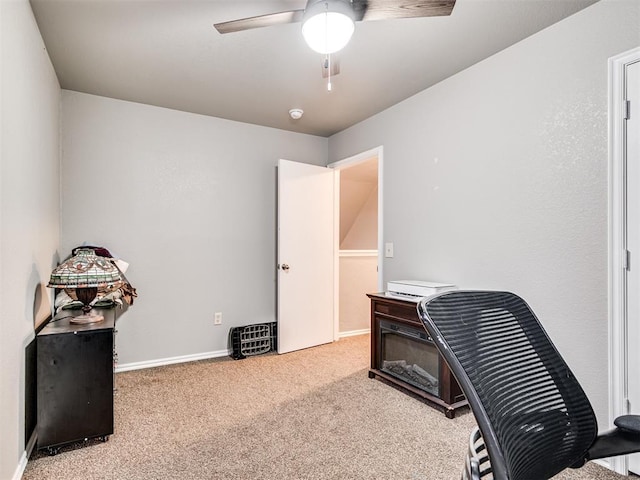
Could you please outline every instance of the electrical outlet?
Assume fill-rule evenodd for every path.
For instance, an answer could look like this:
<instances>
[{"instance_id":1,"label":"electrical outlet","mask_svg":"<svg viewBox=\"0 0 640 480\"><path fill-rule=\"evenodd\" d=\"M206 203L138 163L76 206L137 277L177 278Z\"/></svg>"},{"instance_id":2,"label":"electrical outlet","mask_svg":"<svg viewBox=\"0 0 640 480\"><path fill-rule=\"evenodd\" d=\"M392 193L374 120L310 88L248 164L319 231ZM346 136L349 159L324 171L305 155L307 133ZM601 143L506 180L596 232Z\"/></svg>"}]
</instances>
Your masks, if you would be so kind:
<instances>
[{"instance_id":1,"label":"electrical outlet","mask_svg":"<svg viewBox=\"0 0 640 480\"><path fill-rule=\"evenodd\" d=\"M214 315L214 324L217 325L221 325L222 323L222 312L216 312Z\"/></svg>"},{"instance_id":2,"label":"electrical outlet","mask_svg":"<svg viewBox=\"0 0 640 480\"><path fill-rule=\"evenodd\" d=\"M394 248L393 243L385 243L385 257L388 258L393 258L394 254Z\"/></svg>"}]
</instances>

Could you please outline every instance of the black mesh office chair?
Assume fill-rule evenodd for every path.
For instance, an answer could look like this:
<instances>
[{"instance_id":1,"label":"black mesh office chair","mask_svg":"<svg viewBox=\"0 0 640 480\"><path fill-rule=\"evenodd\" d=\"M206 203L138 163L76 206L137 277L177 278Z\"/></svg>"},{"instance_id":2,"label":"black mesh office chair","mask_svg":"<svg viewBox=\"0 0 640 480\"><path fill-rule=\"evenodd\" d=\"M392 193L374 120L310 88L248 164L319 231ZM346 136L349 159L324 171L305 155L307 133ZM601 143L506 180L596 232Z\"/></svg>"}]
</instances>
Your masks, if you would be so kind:
<instances>
[{"instance_id":1,"label":"black mesh office chair","mask_svg":"<svg viewBox=\"0 0 640 480\"><path fill-rule=\"evenodd\" d=\"M599 436L595 415L583 390L529 307L520 297L508 292L478 291L454 291L423 299L418 305L419 316L459 383L466 396L479 427L470 437L469 451L462 479L492 478L496 480L545 480L568 467L579 468L589 460L626 454L640 451L640 416L628 414L615 420L616 429Z\"/></svg>"}]
</instances>

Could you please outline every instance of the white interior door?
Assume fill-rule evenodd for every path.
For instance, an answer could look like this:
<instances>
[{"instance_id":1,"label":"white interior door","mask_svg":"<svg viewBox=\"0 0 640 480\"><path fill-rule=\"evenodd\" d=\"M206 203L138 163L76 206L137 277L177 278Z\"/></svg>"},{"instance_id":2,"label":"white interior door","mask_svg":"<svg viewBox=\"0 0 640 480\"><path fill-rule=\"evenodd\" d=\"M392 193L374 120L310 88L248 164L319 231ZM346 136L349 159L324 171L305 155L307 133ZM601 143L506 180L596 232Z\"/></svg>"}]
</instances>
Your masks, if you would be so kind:
<instances>
[{"instance_id":1,"label":"white interior door","mask_svg":"<svg viewBox=\"0 0 640 480\"><path fill-rule=\"evenodd\" d=\"M630 266L627 278L627 394L630 413L640 414L640 61L626 66L626 99L630 102L629 117L625 122L626 152L627 184L627 243L630 254ZM640 454L629 455L629 470L640 475Z\"/></svg>"},{"instance_id":2,"label":"white interior door","mask_svg":"<svg viewBox=\"0 0 640 480\"><path fill-rule=\"evenodd\" d=\"M333 342L334 328L334 171L327 168L284 160L279 160L278 167L278 285L277 292L278 354Z\"/></svg>"}]
</instances>

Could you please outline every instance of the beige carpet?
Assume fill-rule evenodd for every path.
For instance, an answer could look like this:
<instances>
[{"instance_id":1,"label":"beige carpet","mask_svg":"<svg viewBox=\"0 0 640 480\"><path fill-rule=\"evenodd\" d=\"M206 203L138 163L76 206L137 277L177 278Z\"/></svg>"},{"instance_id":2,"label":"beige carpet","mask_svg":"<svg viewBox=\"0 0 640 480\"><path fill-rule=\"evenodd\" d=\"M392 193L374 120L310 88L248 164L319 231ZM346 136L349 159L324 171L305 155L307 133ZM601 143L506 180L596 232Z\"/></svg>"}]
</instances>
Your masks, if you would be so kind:
<instances>
[{"instance_id":1,"label":"beige carpet","mask_svg":"<svg viewBox=\"0 0 640 480\"><path fill-rule=\"evenodd\" d=\"M84 446L66 447L55 457L35 452L26 469L23 479L133 479L298 479L457 480L462 466L468 435L474 423L473 416L466 411L450 421L441 413L379 381L368 378L369 336L347 338L333 344L284 355L269 354L237 361L226 358L117 374L118 391L115 400L115 432L106 443L93 441ZM557 479L610 480L625 478L592 464L580 470L563 472Z\"/></svg>"}]
</instances>

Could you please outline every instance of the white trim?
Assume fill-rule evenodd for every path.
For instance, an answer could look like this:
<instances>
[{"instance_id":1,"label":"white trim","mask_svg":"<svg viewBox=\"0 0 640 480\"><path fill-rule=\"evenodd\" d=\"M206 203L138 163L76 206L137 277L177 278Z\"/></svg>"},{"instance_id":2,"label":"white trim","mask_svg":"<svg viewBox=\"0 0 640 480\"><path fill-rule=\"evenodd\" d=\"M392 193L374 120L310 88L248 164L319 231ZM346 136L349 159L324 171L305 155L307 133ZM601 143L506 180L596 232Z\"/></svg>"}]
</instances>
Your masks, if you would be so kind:
<instances>
[{"instance_id":1,"label":"white trim","mask_svg":"<svg viewBox=\"0 0 640 480\"><path fill-rule=\"evenodd\" d=\"M37 439L37 427L32 434L28 442L22 455L12 478L12 480L20 480L23 475L32 452L35 447Z\"/></svg>"},{"instance_id":2,"label":"white trim","mask_svg":"<svg viewBox=\"0 0 640 480\"><path fill-rule=\"evenodd\" d=\"M383 212L384 212L383 193L383 167L384 163L383 158L383 147L381 146L376 148L378 157L378 260L377 264L378 268L378 291L383 291L384 289L383 273L384 263L384 231L383 227L384 223Z\"/></svg>"},{"instance_id":3,"label":"white trim","mask_svg":"<svg viewBox=\"0 0 640 480\"><path fill-rule=\"evenodd\" d=\"M333 169L334 175L334 248L334 271L333 314L333 341L339 340L339 324L340 318L339 314L340 268L340 260L339 262L340 251L339 247L340 243L340 206L341 202L340 195L340 169Z\"/></svg>"},{"instance_id":4,"label":"white trim","mask_svg":"<svg viewBox=\"0 0 640 480\"><path fill-rule=\"evenodd\" d=\"M600 459L592 460L592 462L597 464L609 470L613 470L610 460L612 460L610 458L606 458L604 459Z\"/></svg>"},{"instance_id":5,"label":"white trim","mask_svg":"<svg viewBox=\"0 0 640 480\"><path fill-rule=\"evenodd\" d=\"M370 328L365 329L357 330L342 332L340 332L339 337L342 338L346 338L348 337L361 335L370 334Z\"/></svg>"},{"instance_id":6,"label":"white trim","mask_svg":"<svg viewBox=\"0 0 640 480\"><path fill-rule=\"evenodd\" d=\"M608 68L609 127L608 132L608 179L609 199L608 252L609 260L608 283L608 304L609 316L608 323L609 345L609 427L613 427L613 420L618 416L628 413L625 400L627 387L626 348L626 279L623 267L623 256L626 250L625 169L624 149L625 145L622 108L625 93L624 76L625 67L629 64L640 61L640 48L636 48L609 59ZM628 475L628 460L626 455L609 459L609 468L622 475Z\"/></svg>"},{"instance_id":7,"label":"white trim","mask_svg":"<svg viewBox=\"0 0 640 480\"><path fill-rule=\"evenodd\" d=\"M115 369L116 373L163 366L174 364L183 363L202 360L223 357L231 355L227 349L224 350L214 351L188 355L164 358L160 359L122 364L117 365Z\"/></svg>"},{"instance_id":8,"label":"white trim","mask_svg":"<svg viewBox=\"0 0 640 480\"><path fill-rule=\"evenodd\" d=\"M339 257L368 257L375 256L379 255L377 250L339 250Z\"/></svg>"},{"instance_id":9,"label":"white trim","mask_svg":"<svg viewBox=\"0 0 640 480\"><path fill-rule=\"evenodd\" d=\"M379 146L360 153L332 163L328 164L328 168L340 169L368 160L372 158L376 157L380 158L383 148L382 146Z\"/></svg>"}]
</instances>

